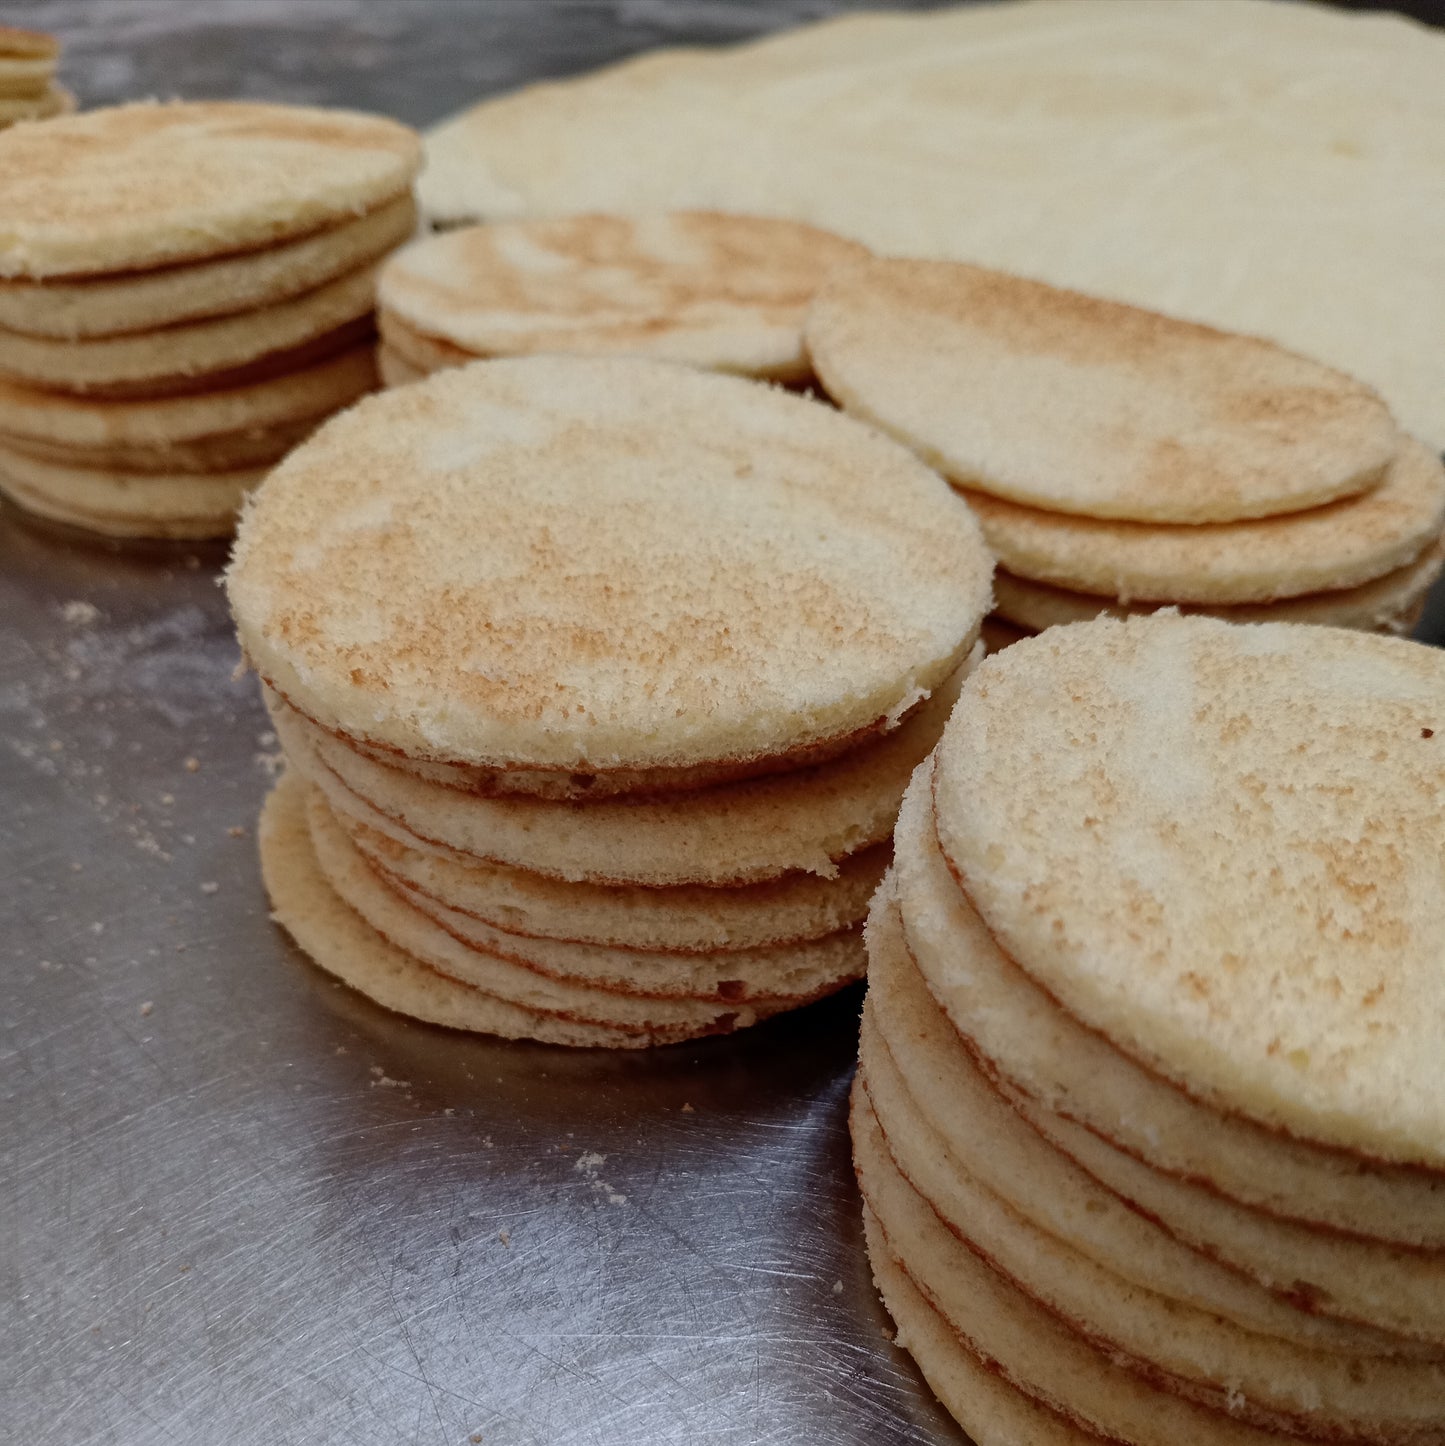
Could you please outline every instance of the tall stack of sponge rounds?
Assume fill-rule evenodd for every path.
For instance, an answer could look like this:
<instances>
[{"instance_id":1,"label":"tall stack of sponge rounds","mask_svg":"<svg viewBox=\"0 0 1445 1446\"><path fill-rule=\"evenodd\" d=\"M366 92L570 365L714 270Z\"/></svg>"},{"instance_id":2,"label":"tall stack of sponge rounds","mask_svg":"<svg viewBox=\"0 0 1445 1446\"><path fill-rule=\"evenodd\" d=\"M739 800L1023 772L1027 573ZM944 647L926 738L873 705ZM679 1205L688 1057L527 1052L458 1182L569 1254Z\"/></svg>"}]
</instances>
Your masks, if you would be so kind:
<instances>
[{"instance_id":1,"label":"tall stack of sponge rounds","mask_svg":"<svg viewBox=\"0 0 1445 1446\"><path fill-rule=\"evenodd\" d=\"M203 537L229 534L240 502L271 465L329 415L376 386L373 346L376 271L382 259L416 229L412 184L421 161L418 138L395 121L350 113L261 103L132 104L13 128L0 141L0 490L26 510L97 532L122 536Z\"/></svg>"},{"instance_id":2,"label":"tall stack of sponge rounds","mask_svg":"<svg viewBox=\"0 0 1445 1446\"><path fill-rule=\"evenodd\" d=\"M879 260L838 275L822 289L809 314L805 336L818 378L840 406L897 436L940 470L966 495L999 562L994 630L1002 640L1106 613L1120 616L1172 606L1237 622L1315 623L1399 634L1412 628L1442 564L1445 470L1430 449L1401 432L1379 395L1346 375L1269 343L961 263Z\"/></svg>"},{"instance_id":3,"label":"tall stack of sponge rounds","mask_svg":"<svg viewBox=\"0 0 1445 1446\"><path fill-rule=\"evenodd\" d=\"M990 604L991 559L970 513L943 481L897 444L820 403L746 380L655 361L552 356L475 362L369 398L330 422L272 473L243 516L227 583L241 643L262 681L288 767L261 820L262 866L276 916L317 963L389 1008L449 1026L569 1045L631 1048L726 1032L831 993L865 972L861 922L885 867L902 789L940 735Z\"/></svg>"},{"instance_id":4,"label":"tall stack of sponge rounds","mask_svg":"<svg viewBox=\"0 0 1445 1446\"><path fill-rule=\"evenodd\" d=\"M1445 916L1445 657L1417 643L1334 628L1255 625L1162 614L1061 626L986 660L969 680L933 759L916 773L899 816L895 863L866 925L871 965L851 1123L871 1262L884 1301L930 1385L980 1445L1114 1441L1136 1446L1274 1446L1283 1440L1425 1446L1445 1439L1445 1076L1439 1068Z\"/></svg>"}]
</instances>

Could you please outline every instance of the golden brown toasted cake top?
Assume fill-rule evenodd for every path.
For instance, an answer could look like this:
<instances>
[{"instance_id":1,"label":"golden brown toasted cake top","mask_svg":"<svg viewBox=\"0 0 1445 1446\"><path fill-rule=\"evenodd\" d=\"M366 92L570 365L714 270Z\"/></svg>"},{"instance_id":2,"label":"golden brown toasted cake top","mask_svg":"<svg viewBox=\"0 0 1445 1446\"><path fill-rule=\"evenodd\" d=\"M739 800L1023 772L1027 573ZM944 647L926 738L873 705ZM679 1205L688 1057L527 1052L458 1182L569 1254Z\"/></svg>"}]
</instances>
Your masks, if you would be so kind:
<instances>
[{"instance_id":1,"label":"golden brown toasted cake top","mask_svg":"<svg viewBox=\"0 0 1445 1446\"><path fill-rule=\"evenodd\" d=\"M1070 1012L1125 1052L1213 1104L1307 1139L1381 1158L1445 1169L1445 1075L1439 1070L1439 1020L1445 1005L1445 752L1445 655L1417 644L1331 628L1231 624L1167 614L1052 629L985 662L969 682L938 749L935 794L939 839L969 899L1008 955Z\"/></svg>"},{"instance_id":2,"label":"golden brown toasted cake top","mask_svg":"<svg viewBox=\"0 0 1445 1446\"><path fill-rule=\"evenodd\" d=\"M392 260L381 280L380 305L409 328L478 356L560 352L646 355L726 371L781 377L807 372L800 334L804 309L830 271L868 256L865 247L799 222L694 210L646 217L591 215L470 227L423 239Z\"/></svg>"},{"instance_id":3,"label":"golden brown toasted cake top","mask_svg":"<svg viewBox=\"0 0 1445 1446\"><path fill-rule=\"evenodd\" d=\"M146 102L99 110L0 134L0 190L6 198L0 217L0 276L48 277L99 274L217 256L261 246L334 223L406 191L420 166L419 141L413 132L395 121L353 112L246 102Z\"/></svg>"},{"instance_id":4,"label":"golden brown toasted cake top","mask_svg":"<svg viewBox=\"0 0 1445 1446\"><path fill-rule=\"evenodd\" d=\"M1214 522L1289 512L1360 492L1377 481L1401 442L1387 406L1375 392L1341 373L1255 337L1227 333L1000 272L960 263L879 259L836 275L820 292L809 314L805 337L819 379L838 403L907 443L958 484L1049 511L1156 522Z\"/></svg>"},{"instance_id":5,"label":"golden brown toasted cake top","mask_svg":"<svg viewBox=\"0 0 1445 1446\"><path fill-rule=\"evenodd\" d=\"M550 768L669 767L774 755L899 716L957 668L988 606L992 565L971 516L942 480L889 440L820 404L747 381L644 360L540 357L476 363L367 400L329 423L276 470L245 519L228 581L242 642L257 671L320 725L427 760Z\"/></svg>"}]
</instances>

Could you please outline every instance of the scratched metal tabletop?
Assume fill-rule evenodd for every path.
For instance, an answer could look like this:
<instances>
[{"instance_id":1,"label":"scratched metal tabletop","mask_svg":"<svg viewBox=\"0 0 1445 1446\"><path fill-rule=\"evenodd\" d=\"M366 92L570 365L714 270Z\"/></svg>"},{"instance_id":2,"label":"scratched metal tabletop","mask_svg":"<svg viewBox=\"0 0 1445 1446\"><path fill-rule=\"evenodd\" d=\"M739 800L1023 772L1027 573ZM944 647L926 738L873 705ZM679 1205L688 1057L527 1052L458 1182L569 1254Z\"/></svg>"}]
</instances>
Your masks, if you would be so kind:
<instances>
[{"instance_id":1,"label":"scratched metal tabletop","mask_svg":"<svg viewBox=\"0 0 1445 1446\"><path fill-rule=\"evenodd\" d=\"M537 1446L685 1443L958 1443L961 1439L888 1339L863 1259L844 1125L859 1001L857 992L731 1039L622 1057L498 1043L406 1024L326 980L270 924L254 858L253 822L277 760L252 681L233 677L238 655L215 577L224 549L90 545L0 515L0 855L8 923L0 943L0 1439L34 1445L224 1441L230 1446L410 1442ZM238 95L373 107L424 125L484 93L667 42L735 40L836 6L717 0L534 4L496 0L6 0L3 20L62 33L68 81L91 105L145 94ZM1423 632L1442 636L1440 603Z\"/></svg>"}]
</instances>

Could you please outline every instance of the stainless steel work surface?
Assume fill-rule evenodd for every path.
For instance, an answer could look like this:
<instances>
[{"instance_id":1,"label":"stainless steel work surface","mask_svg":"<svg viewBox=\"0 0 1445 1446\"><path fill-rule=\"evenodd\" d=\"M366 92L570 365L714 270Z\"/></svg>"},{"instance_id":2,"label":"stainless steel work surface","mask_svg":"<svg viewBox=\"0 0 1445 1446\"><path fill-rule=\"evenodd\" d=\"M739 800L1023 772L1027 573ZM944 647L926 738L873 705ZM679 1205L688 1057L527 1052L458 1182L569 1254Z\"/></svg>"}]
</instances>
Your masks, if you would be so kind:
<instances>
[{"instance_id":1,"label":"stainless steel work surface","mask_svg":"<svg viewBox=\"0 0 1445 1446\"><path fill-rule=\"evenodd\" d=\"M961 1439L888 1339L863 1258L844 1123L859 993L730 1038L625 1057L511 1045L414 1026L370 1006L310 967L269 920L255 861L254 821L277 760L252 680L234 677L237 654L216 576L223 548L107 548L19 522L0 515L0 873L7 891L0 1003L0 1440L37 1445L225 1442L229 1446L487 1442L487 1446L650 1446L654 1443L950 1443ZM69 44L67 77L90 103L149 93L233 94L374 106L419 123L530 74L569 72L655 43L730 40L835 7L716 0L533 4L503 0L10 0L0 19L59 30Z\"/></svg>"}]
</instances>

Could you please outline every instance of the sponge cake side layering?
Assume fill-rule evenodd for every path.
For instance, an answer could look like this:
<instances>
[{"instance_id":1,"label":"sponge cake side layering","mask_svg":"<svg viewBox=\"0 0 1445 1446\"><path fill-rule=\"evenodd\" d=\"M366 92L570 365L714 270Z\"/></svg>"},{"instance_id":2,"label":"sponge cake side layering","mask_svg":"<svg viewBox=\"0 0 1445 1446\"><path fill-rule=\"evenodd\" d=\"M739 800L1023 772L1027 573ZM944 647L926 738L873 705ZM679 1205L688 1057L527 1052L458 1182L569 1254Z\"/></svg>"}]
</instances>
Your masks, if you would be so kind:
<instances>
[{"instance_id":1,"label":"sponge cake side layering","mask_svg":"<svg viewBox=\"0 0 1445 1446\"><path fill-rule=\"evenodd\" d=\"M991 563L973 518L939 478L889 440L823 406L748 382L655 362L550 357L477 363L371 399L329 424L275 471L244 518L228 583L244 650L261 677L291 766L262 823L263 864L278 916L319 963L395 1009L462 1027L573 1044L637 1046L728 1030L823 995L863 973L859 920L886 862L897 805L910 772L936 742L990 601Z\"/></svg>"},{"instance_id":2,"label":"sponge cake side layering","mask_svg":"<svg viewBox=\"0 0 1445 1446\"><path fill-rule=\"evenodd\" d=\"M420 159L416 135L393 121L348 112L248 103L144 103L19 127L0 138L0 490L33 513L115 535L199 537L229 534L240 500L274 462L329 414L376 385L372 345L376 265L416 226L411 187Z\"/></svg>"},{"instance_id":3,"label":"sponge cake side layering","mask_svg":"<svg viewBox=\"0 0 1445 1446\"><path fill-rule=\"evenodd\" d=\"M962 263L878 259L830 278L811 306L804 334L819 380L841 407L904 441L964 492L1000 565L996 618L1016 634L1106 613L1124 615L1175 605L1235 622L1311 622L1394 633L1409 631L1440 568L1445 511L1445 469L1426 446L1402 432L1379 394L1349 376L1273 344Z\"/></svg>"},{"instance_id":4,"label":"sponge cake side layering","mask_svg":"<svg viewBox=\"0 0 1445 1446\"><path fill-rule=\"evenodd\" d=\"M1445 661L1437 649L1333 628L1242 625L1165 615L1062 626L988 661L968 682L934 757L916 773L900 813L894 866L868 921L869 985L853 1114L855 1155L876 1282L926 1377L982 1446L1025 1440L1264 1445L1284 1439L1422 1446L1445 1439L1445 1090L1438 1066L1445 853Z\"/></svg>"}]
</instances>

